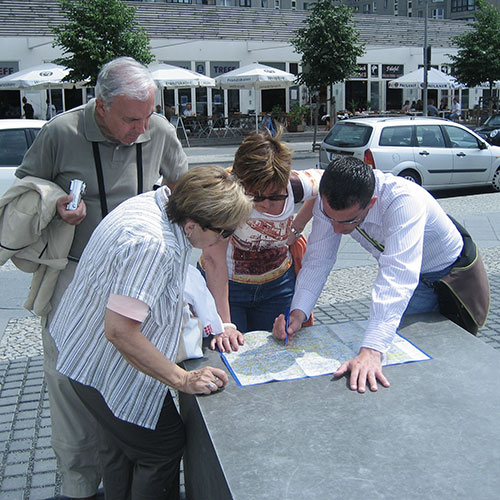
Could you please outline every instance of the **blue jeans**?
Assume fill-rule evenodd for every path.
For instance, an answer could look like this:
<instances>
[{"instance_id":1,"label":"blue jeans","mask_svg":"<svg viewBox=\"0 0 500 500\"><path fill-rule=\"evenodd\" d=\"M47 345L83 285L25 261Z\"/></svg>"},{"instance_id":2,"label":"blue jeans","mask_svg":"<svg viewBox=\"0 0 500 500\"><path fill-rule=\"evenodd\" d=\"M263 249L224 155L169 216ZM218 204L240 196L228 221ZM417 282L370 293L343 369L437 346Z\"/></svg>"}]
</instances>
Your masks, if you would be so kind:
<instances>
[{"instance_id":1,"label":"blue jeans","mask_svg":"<svg viewBox=\"0 0 500 500\"><path fill-rule=\"evenodd\" d=\"M450 272L454 264L453 264L442 270L435 272L421 274L419 283L412 296L405 311L404 315L413 314L417 314L427 312L439 312L438 299L437 294L433 286L434 283Z\"/></svg>"},{"instance_id":2,"label":"blue jeans","mask_svg":"<svg viewBox=\"0 0 500 500\"><path fill-rule=\"evenodd\" d=\"M272 331L274 320L278 315L285 312L286 308L290 306L294 291L296 277L293 264L289 270L280 277L272 281L259 285L239 283L229 280L229 301L231 317L231 321L236 325L241 332L246 332L256 330L261 330Z\"/></svg>"}]
</instances>

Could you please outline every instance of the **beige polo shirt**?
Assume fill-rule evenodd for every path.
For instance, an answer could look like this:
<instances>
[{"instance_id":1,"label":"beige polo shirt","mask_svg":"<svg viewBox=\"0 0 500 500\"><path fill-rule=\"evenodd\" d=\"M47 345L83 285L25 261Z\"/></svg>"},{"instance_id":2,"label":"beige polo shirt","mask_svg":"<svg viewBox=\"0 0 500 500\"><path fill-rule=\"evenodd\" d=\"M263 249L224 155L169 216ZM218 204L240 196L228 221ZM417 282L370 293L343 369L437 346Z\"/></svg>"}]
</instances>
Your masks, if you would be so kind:
<instances>
[{"instance_id":1,"label":"beige polo shirt","mask_svg":"<svg viewBox=\"0 0 500 500\"><path fill-rule=\"evenodd\" d=\"M56 116L42 128L33 144L26 154L22 164L16 171L16 176L20 178L29 175L50 180L56 183L68 193L70 181L75 178L83 180L87 186L87 191L83 198L87 207L87 216L76 228L74 241L70 253L72 258L79 258L92 233L102 218L99 192L92 142L98 142L102 165L108 210L109 212L122 202L138 193L136 144L126 145L112 141L102 134L94 118L95 98L86 104ZM167 182L174 182L186 172L188 167L187 158L177 137L175 129L165 117L153 113L150 120L148 130L136 140L142 144L143 170L143 191L150 191L161 174Z\"/></svg>"}]
</instances>

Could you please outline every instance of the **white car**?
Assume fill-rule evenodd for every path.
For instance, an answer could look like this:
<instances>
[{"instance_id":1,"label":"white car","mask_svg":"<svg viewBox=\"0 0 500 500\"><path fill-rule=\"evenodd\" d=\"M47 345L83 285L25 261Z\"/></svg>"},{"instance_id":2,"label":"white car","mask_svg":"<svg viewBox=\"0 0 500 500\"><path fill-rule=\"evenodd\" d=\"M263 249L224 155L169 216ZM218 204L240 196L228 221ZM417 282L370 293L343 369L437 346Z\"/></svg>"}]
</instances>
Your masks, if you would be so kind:
<instances>
[{"instance_id":1,"label":"white car","mask_svg":"<svg viewBox=\"0 0 500 500\"><path fill-rule=\"evenodd\" d=\"M342 120L336 124L325 138L320 149L320 166L325 169L335 155L347 155L354 156L380 170L404 177L421 185L427 189L441 189L485 185L491 185L495 191L500 191L500 147L491 145L468 128L448 120L436 118L404 116L400 117L377 117Z\"/></svg>"},{"instance_id":2,"label":"white car","mask_svg":"<svg viewBox=\"0 0 500 500\"><path fill-rule=\"evenodd\" d=\"M15 179L14 173L16 169L22 162L24 155L34 140L39 131L46 121L42 120L14 119L0 119L0 196L8 189Z\"/></svg>"}]
</instances>

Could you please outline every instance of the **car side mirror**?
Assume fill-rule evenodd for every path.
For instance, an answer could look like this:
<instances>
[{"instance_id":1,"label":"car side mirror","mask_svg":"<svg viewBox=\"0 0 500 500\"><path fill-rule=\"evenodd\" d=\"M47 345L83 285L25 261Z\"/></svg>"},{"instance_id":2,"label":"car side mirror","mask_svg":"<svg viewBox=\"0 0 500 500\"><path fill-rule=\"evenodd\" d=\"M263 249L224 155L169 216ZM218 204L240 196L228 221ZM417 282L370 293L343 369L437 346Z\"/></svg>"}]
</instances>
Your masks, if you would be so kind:
<instances>
[{"instance_id":1,"label":"car side mirror","mask_svg":"<svg viewBox=\"0 0 500 500\"><path fill-rule=\"evenodd\" d=\"M481 141L479 144L479 149L481 150L488 149L488 145L484 142Z\"/></svg>"}]
</instances>

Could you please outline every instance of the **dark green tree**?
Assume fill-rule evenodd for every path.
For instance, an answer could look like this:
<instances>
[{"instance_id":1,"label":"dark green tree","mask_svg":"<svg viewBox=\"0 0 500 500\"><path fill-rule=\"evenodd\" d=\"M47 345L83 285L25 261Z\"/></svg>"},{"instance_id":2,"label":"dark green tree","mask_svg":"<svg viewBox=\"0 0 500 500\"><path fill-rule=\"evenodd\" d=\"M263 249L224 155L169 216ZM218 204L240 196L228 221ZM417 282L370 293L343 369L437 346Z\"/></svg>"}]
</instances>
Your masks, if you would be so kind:
<instances>
[{"instance_id":1,"label":"dark green tree","mask_svg":"<svg viewBox=\"0 0 500 500\"><path fill-rule=\"evenodd\" d=\"M54 60L55 64L60 64L71 69L67 81L83 81L89 79L91 86L95 85L98 73L103 64L117 57L124 56L129 56L146 65L153 61L148 35L144 29L139 26L135 16L135 9L126 5L122 0L59 0L61 8L67 19L67 23L57 26L52 30L55 36L53 46L62 48L64 56Z\"/></svg>"},{"instance_id":2,"label":"dark green tree","mask_svg":"<svg viewBox=\"0 0 500 500\"><path fill-rule=\"evenodd\" d=\"M483 0L476 0L477 11L475 15L476 20L468 25L472 28L453 38L452 42L459 47L457 55L448 55L452 61L452 72L459 82L471 87L488 82L492 91L494 81L500 80L500 12L497 8Z\"/></svg>"},{"instance_id":3,"label":"dark green tree","mask_svg":"<svg viewBox=\"0 0 500 500\"><path fill-rule=\"evenodd\" d=\"M297 53L301 54L302 71L298 78L299 83L307 86L313 92L318 91L321 87L330 86L345 79L354 74L357 68L357 58L364 54L364 45L360 40L359 33L353 22L353 10L342 4L334 5L331 0L319 0L312 5L309 16L302 22L306 25L295 31L295 36L291 39L291 43ZM318 105L315 109L315 136L316 134Z\"/></svg>"}]
</instances>

